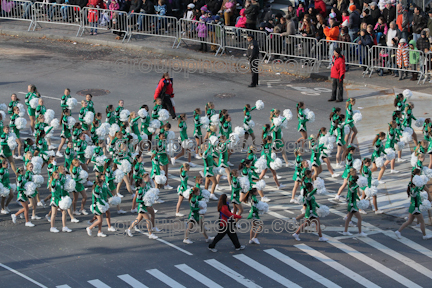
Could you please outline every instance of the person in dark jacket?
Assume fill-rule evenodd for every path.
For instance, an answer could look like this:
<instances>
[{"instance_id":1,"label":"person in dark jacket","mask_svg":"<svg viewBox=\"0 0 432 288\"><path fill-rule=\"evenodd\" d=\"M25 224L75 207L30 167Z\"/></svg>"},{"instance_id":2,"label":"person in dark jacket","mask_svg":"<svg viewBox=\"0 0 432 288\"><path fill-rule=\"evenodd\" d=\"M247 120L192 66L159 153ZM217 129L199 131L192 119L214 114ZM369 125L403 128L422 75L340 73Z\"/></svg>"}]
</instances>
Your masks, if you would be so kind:
<instances>
[{"instance_id":1,"label":"person in dark jacket","mask_svg":"<svg viewBox=\"0 0 432 288\"><path fill-rule=\"evenodd\" d=\"M248 44L247 52L246 55L248 59L250 64L250 68L252 75L252 81L250 85L247 87L256 87L258 84L259 76L258 72L259 68L259 47L257 42L254 38L254 36L250 34L247 38Z\"/></svg>"},{"instance_id":2,"label":"person in dark jacket","mask_svg":"<svg viewBox=\"0 0 432 288\"><path fill-rule=\"evenodd\" d=\"M341 49L338 47L334 49L334 55L332 59L331 76L333 80L332 87L332 92L331 99L327 100L330 102L331 101L342 102L343 100L343 81L345 77L345 58L341 53Z\"/></svg>"},{"instance_id":3,"label":"person in dark jacket","mask_svg":"<svg viewBox=\"0 0 432 288\"><path fill-rule=\"evenodd\" d=\"M382 16L383 16L388 26L394 19L395 21L396 15L396 10L395 6L392 5L389 0L389 2L387 2L384 9L383 10Z\"/></svg>"},{"instance_id":4,"label":"person in dark jacket","mask_svg":"<svg viewBox=\"0 0 432 288\"><path fill-rule=\"evenodd\" d=\"M420 34L423 29L427 27L427 19L423 13L422 14L421 8L415 6L414 11L413 19L412 23L413 37L414 41L416 41L420 38Z\"/></svg>"},{"instance_id":5,"label":"person in dark jacket","mask_svg":"<svg viewBox=\"0 0 432 288\"><path fill-rule=\"evenodd\" d=\"M427 37L427 32L423 30L419 39L417 40L416 45L417 49L421 51L424 51L426 49L430 50L430 42L428 38Z\"/></svg>"},{"instance_id":6,"label":"person in dark jacket","mask_svg":"<svg viewBox=\"0 0 432 288\"><path fill-rule=\"evenodd\" d=\"M360 17L359 10L356 9L354 4L349 7L351 13L349 17L348 26L350 38L353 40L357 37L359 31L360 23Z\"/></svg>"},{"instance_id":7,"label":"person in dark jacket","mask_svg":"<svg viewBox=\"0 0 432 288\"><path fill-rule=\"evenodd\" d=\"M372 2L370 5L370 15L372 19L373 25L375 25L378 21L379 17L381 17L381 12L377 6L376 2Z\"/></svg>"},{"instance_id":8,"label":"person in dark jacket","mask_svg":"<svg viewBox=\"0 0 432 288\"><path fill-rule=\"evenodd\" d=\"M368 63L368 52L368 48L372 47L374 43L372 38L367 32L364 28L360 31L360 35L357 39L357 42L360 46L360 54L361 60L363 65L367 65ZM363 70L366 71L367 67L363 66Z\"/></svg>"},{"instance_id":9,"label":"person in dark jacket","mask_svg":"<svg viewBox=\"0 0 432 288\"><path fill-rule=\"evenodd\" d=\"M138 30L141 31L145 31L149 30L153 22L151 21L154 20L150 17L146 17L146 16L142 14L138 16L137 24L138 22ZM148 14L153 15L151 14L156 14L155 11L153 2L150 0L143 0L141 7L141 13Z\"/></svg>"},{"instance_id":10,"label":"person in dark jacket","mask_svg":"<svg viewBox=\"0 0 432 288\"><path fill-rule=\"evenodd\" d=\"M251 0L251 2L247 2L245 10L246 18L246 25L247 29L251 29L256 30L257 28L256 22L258 17L259 11L259 5L256 0Z\"/></svg>"}]
</instances>

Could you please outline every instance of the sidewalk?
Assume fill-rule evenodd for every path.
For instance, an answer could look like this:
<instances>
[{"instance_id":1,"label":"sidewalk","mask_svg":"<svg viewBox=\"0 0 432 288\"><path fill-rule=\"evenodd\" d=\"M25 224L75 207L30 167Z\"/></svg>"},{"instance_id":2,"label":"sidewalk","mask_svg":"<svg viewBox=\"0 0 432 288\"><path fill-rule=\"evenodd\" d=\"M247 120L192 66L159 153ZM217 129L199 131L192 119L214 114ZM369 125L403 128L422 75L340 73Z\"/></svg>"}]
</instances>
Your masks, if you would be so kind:
<instances>
[{"instance_id":1,"label":"sidewalk","mask_svg":"<svg viewBox=\"0 0 432 288\"><path fill-rule=\"evenodd\" d=\"M206 60L214 61L218 59L233 60L243 58L244 51L227 48L226 53L221 56L214 57L214 52L205 53L198 51L200 44L186 40L187 46L182 42L178 49L172 48L175 39L155 36L140 36L136 38L132 37L129 43L124 43L120 40L115 40L115 35L109 31L98 29L98 35L90 36L87 31L82 37L76 37L78 28L73 26L68 26L56 24L44 23L34 31L27 32L29 22L8 20L0 19L0 34L13 36L46 38L54 40L59 40L70 41L73 46L73 42L87 44L97 44L114 48L138 50L185 59ZM417 81L411 81L407 79L400 81L396 77L386 76L380 77L375 73L370 77L363 77L363 70L358 67L351 67L345 78L345 84L365 85L386 86L384 93L393 93L392 90L397 89L409 89L420 92L427 92L432 86L428 81L423 85L417 85ZM317 79L328 79L330 75L330 70L326 69L326 65L322 65L316 73L311 73L306 69L299 68L291 73L304 77L308 77ZM264 64L264 69L271 70L271 65Z\"/></svg>"}]
</instances>

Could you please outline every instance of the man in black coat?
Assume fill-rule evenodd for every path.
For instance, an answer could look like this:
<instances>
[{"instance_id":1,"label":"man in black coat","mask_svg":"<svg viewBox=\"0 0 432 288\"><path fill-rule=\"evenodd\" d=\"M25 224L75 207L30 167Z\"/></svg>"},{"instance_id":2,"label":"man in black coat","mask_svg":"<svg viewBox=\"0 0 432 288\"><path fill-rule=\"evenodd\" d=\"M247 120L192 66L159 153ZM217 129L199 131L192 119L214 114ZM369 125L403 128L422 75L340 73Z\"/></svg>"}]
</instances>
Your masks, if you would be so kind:
<instances>
[{"instance_id":1,"label":"man in black coat","mask_svg":"<svg viewBox=\"0 0 432 288\"><path fill-rule=\"evenodd\" d=\"M246 55L248 59L250 64L250 68L252 75L252 81L250 85L247 87L256 87L258 84L258 80L259 76L258 72L259 68L259 47L257 42L254 38L254 36L250 34L247 38L248 44L248 46Z\"/></svg>"},{"instance_id":2,"label":"man in black coat","mask_svg":"<svg viewBox=\"0 0 432 288\"><path fill-rule=\"evenodd\" d=\"M386 22L388 26L394 19L395 21L396 15L396 10L395 6L394 6L389 2L387 3L386 3L385 7L383 10L382 16L383 16Z\"/></svg>"}]
</instances>

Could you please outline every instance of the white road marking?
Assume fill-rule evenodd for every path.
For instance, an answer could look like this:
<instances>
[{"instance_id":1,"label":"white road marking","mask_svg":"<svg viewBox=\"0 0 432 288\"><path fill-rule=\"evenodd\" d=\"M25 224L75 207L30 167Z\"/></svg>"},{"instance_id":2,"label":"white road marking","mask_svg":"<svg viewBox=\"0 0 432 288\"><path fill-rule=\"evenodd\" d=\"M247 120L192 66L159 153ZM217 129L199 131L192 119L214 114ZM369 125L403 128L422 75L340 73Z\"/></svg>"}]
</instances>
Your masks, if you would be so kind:
<instances>
[{"instance_id":1,"label":"white road marking","mask_svg":"<svg viewBox=\"0 0 432 288\"><path fill-rule=\"evenodd\" d=\"M200 282L204 285L210 288L224 288L215 282L210 279L197 271L185 264L180 264L174 266L194 279Z\"/></svg>"},{"instance_id":2,"label":"white road marking","mask_svg":"<svg viewBox=\"0 0 432 288\"><path fill-rule=\"evenodd\" d=\"M430 258L432 258L432 251L426 248L407 238L402 236L402 238L401 239L397 238L393 231L388 231L383 231L383 233L387 236L392 238L400 242L422 254Z\"/></svg>"},{"instance_id":3,"label":"white road marking","mask_svg":"<svg viewBox=\"0 0 432 288\"><path fill-rule=\"evenodd\" d=\"M61 101L61 98L52 97L43 95L41 95L41 97L50 99L57 100ZM22 92L18 92L18 94L22 94L26 95L28 93Z\"/></svg>"},{"instance_id":4,"label":"white road marking","mask_svg":"<svg viewBox=\"0 0 432 288\"><path fill-rule=\"evenodd\" d=\"M220 262L214 259L211 259L203 261L205 262L221 272L233 279L244 286L251 288L261 288L261 287L250 280L246 278L240 274L226 266Z\"/></svg>"},{"instance_id":5,"label":"white road marking","mask_svg":"<svg viewBox=\"0 0 432 288\"><path fill-rule=\"evenodd\" d=\"M299 249L325 264L336 270L341 274L355 281L361 285L370 288L377 288L381 287L360 275L341 264L323 254L304 244L294 245L294 247Z\"/></svg>"},{"instance_id":6,"label":"white road marking","mask_svg":"<svg viewBox=\"0 0 432 288\"><path fill-rule=\"evenodd\" d=\"M282 286L287 287L301 288L302 287L293 282L265 266L243 254L238 254L240 255L234 255L232 256L241 261L257 271L265 275L275 281L281 284Z\"/></svg>"},{"instance_id":7,"label":"white road marking","mask_svg":"<svg viewBox=\"0 0 432 288\"><path fill-rule=\"evenodd\" d=\"M126 274L122 275L116 276L125 282L129 285L135 288L148 288L148 287L137 280L128 274Z\"/></svg>"},{"instance_id":8,"label":"white road marking","mask_svg":"<svg viewBox=\"0 0 432 288\"><path fill-rule=\"evenodd\" d=\"M92 280L88 281L88 283L97 288L109 288L111 287L107 285L101 281L97 279Z\"/></svg>"},{"instance_id":9,"label":"white road marking","mask_svg":"<svg viewBox=\"0 0 432 288\"><path fill-rule=\"evenodd\" d=\"M158 238L159 239L155 239L158 241L165 244L178 250L190 256L193 255L193 254L173 244L165 240ZM149 234L147 233L141 233L147 236L149 236Z\"/></svg>"},{"instance_id":10,"label":"white road marking","mask_svg":"<svg viewBox=\"0 0 432 288\"><path fill-rule=\"evenodd\" d=\"M13 273L14 273L23 278L33 283L38 286L43 288L47 288L47 286L45 286L38 282L23 274L8 266L1 263L0 262L0 267L2 267L7 270L8 270Z\"/></svg>"},{"instance_id":11,"label":"white road marking","mask_svg":"<svg viewBox=\"0 0 432 288\"><path fill-rule=\"evenodd\" d=\"M187 288L160 271L156 269L145 270L147 272L168 286L174 288Z\"/></svg>"},{"instance_id":12,"label":"white road marking","mask_svg":"<svg viewBox=\"0 0 432 288\"><path fill-rule=\"evenodd\" d=\"M61 286L56 286L56 288L72 288L70 286L66 285L59 285Z\"/></svg>"},{"instance_id":13,"label":"white road marking","mask_svg":"<svg viewBox=\"0 0 432 288\"><path fill-rule=\"evenodd\" d=\"M324 286L332 288L333 287L342 287L331 281L317 273L305 266L294 260L288 256L283 254L278 251L274 249L268 249L263 251L271 255L277 259L290 266L300 272L316 281Z\"/></svg>"}]
</instances>

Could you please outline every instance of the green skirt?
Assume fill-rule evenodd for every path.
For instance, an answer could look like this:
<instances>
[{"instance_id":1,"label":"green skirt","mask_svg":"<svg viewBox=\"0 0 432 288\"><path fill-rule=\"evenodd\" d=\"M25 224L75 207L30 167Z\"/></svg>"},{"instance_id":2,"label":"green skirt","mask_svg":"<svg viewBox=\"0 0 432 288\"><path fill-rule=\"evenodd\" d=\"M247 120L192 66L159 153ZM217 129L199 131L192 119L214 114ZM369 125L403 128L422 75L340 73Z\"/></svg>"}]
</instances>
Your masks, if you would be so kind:
<instances>
[{"instance_id":1,"label":"green skirt","mask_svg":"<svg viewBox=\"0 0 432 288\"><path fill-rule=\"evenodd\" d=\"M28 115L31 116L35 116L35 109L34 109L30 107L28 107Z\"/></svg>"},{"instance_id":2,"label":"green skirt","mask_svg":"<svg viewBox=\"0 0 432 288\"><path fill-rule=\"evenodd\" d=\"M161 166L164 166L168 164L169 162L167 154L163 153L159 155L159 161Z\"/></svg>"}]
</instances>

